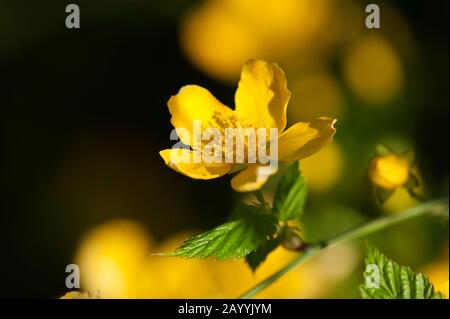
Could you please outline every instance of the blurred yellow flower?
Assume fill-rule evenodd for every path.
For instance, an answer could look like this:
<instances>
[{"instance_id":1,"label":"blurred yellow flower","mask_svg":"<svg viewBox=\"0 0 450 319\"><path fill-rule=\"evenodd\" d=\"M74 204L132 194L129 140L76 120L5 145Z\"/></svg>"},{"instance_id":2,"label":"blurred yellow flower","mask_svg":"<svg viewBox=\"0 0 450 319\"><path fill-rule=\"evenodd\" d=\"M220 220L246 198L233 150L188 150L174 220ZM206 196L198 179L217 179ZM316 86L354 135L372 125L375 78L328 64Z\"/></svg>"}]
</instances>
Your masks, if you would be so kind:
<instances>
[{"instance_id":1,"label":"blurred yellow flower","mask_svg":"<svg viewBox=\"0 0 450 319\"><path fill-rule=\"evenodd\" d=\"M448 300L449 298L449 280L447 279L446 281L442 281L439 285L436 285L437 290L443 293ZM447 271L448 269L448 264L447 266ZM448 272L447 273L448 275Z\"/></svg>"},{"instance_id":2,"label":"blurred yellow flower","mask_svg":"<svg viewBox=\"0 0 450 319\"><path fill-rule=\"evenodd\" d=\"M352 24L358 21L354 15L354 1L320 0L267 0L263 1L253 0L208 0L185 16L181 24L180 33L181 46L187 55L195 65L208 74L222 80L233 81L237 78L242 64L252 57L281 60L293 60L308 64L312 60L354 33L356 29ZM338 24L332 22L337 20L342 21ZM355 12L362 12L361 8Z\"/></svg>"},{"instance_id":3,"label":"blurred yellow flower","mask_svg":"<svg viewBox=\"0 0 450 319\"><path fill-rule=\"evenodd\" d=\"M207 89L194 85L183 86L177 95L171 97L168 103L169 110L172 116L171 121L183 143L191 146L193 150L177 148L164 150L159 153L167 165L178 172L195 179L210 179L222 176L237 168L235 164L226 162L222 155L217 161L209 162L203 161L195 163L195 156L205 151L196 149L194 130L194 121L200 121L202 131L212 127L222 134L228 128L278 129L278 155L277 160L289 162L301 159L312 155L331 142L336 131L334 127L335 120L324 117L318 118L309 123L299 122L293 125L285 131L287 106L290 96L290 92L287 88L287 82L283 72L275 63L270 63L260 60L252 59L246 62L242 70L241 77L235 97L236 109L232 110L217 100ZM276 170L269 172L265 169L268 165L247 162L247 166L231 180L231 184L234 190L244 192L259 189ZM180 156L189 160L180 162ZM233 138L233 144L236 148L236 139Z\"/></svg>"},{"instance_id":4,"label":"blurred yellow flower","mask_svg":"<svg viewBox=\"0 0 450 319\"><path fill-rule=\"evenodd\" d=\"M425 266L422 270L429 278L433 284L436 289L444 294L447 299L449 298L449 259L448 242L444 248L441 257L436 261L430 264Z\"/></svg>"},{"instance_id":5,"label":"blurred yellow flower","mask_svg":"<svg viewBox=\"0 0 450 319\"><path fill-rule=\"evenodd\" d=\"M68 292L59 299L99 299L100 297L99 295L88 293L90 292L71 291L69 292Z\"/></svg>"},{"instance_id":6,"label":"blurred yellow flower","mask_svg":"<svg viewBox=\"0 0 450 319\"><path fill-rule=\"evenodd\" d=\"M296 93L291 98L288 114L291 119L295 121L301 119L309 121L321 116L326 115L335 118L341 118L344 111L345 100L341 89L338 82L332 74L325 70L318 69L304 72L295 77L292 86L292 91Z\"/></svg>"},{"instance_id":7,"label":"blurred yellow flower","mask_svg":"<svg viewBox=\"0 0 450 319\"><path fill-rule=\"evenodd\" d=\"M210 1L205 3L202 8L192 12L185 17L182 23L180 35L181 45L184 51L196 66L211 75L230 82L238 76L241 65L250 57L257 56L261 56L261 43L254 40L252 32L239 23L237 23L235 18L216 1Z\"/></svg>"},{"instance_id":8,"label":"blurred yellow flower","mask_svg":"<svg viewBox=\"0 0 450 319\"><path fill-rule=\"evenodd\" d=\"M300 161L300 168L302 172L306 177L309 190L313 192L322 192L327 190L331 187L336 184L341 174L344 164L344 160L342 152L338 144L336 143L332 143L323 148L321 151L307 158Z\"/></svg>"},{"instance_id":9,"label":"blurred yellow flower","mask_svg":"<svg viewBox=\"0 0 450 319\"><path fill-rule=\"evenodd\" d=\"M250 269L241 261L227 260L229 261L217 261L210 258L206 259L191 259L167 257L155 256L149 256L145 264L144 270L141 275L141 293L140 297L145 298L234 298L252 283ZM157 253L173 251L179 247L180 243L193 234L182 232L172 236L157 246L153 248L152 252Z\"/></svg>"},{"instance_id":10,"label":"blurred yellow flower","mask_svg":"<svg viewBox=\"0 0 450 319\"><path fill-rule=\"evenodd\" d=\"M140 272L142 264L150 252L150 239L139 224L125 220L114 220L100 226L89 233L82 241L76 254L75 261L80 266L82 286L85 290L98 292L104 298L136 297L137 290L135 283Z\"/></svg>"},{"instance_id":11,"label":"blurred yellow flower","mask_svg":"<svg viewBox=\"0 0 450 319\"><path fill-rule=\"evenodd\" d=\"M108 222L96 228L81 241L78 256L80 264L82 289L90 291L97 291L102 298L235 298L251 287L275 272L294 258L296 253L279 248L270 254L264 263L253 274L243 260L218 261L211 259L189 259L154 256L150 254L175 250L191 233L185 232L176 234L160 244L151 248L151 243L138 225L130 221L122 220ZM332 286L350 274L358 263L356 251L349 244L338 247L329 248L316 258L291 271L258 295L257 298L313 298L326 295ZM75 292L69 292L64 298L75 298L92 297L92 295ZM336 265L331 272L329 267L330 259ZM115 272L110 270L113 263ZM110 260L105 264L104 260Z\"/></svg>"},{"instance_id":12,"label":"blurred yellow flower","mask_svg":"<svg viewBox=\"0 0 450 319\"><path fill-rule=\"evenodd\" d=\"M401 212L416 205L420 203L419 199L411 196L408 189L404 188L398 188L392 195L385 203L382 208L385 211L389 213L394 213ZM417 178L419 185L416 189L415 192L423 197L424 193L423 181L420 173L416 167L409 169L413 175Z\"/></svg>"},{"instance_id":13,"label":"blurred yellow flower","mask_svg":"<svg viewBox=\"0 0 450 319\"><path fill-rule=\"evenodd\" d=\"M407 189L401 188L393 193L391 197L387 200L383 206L383 210L389 213L394 213L401 212L418 204L419 204L419 200L410 196Z\"/></svg>"},{"instance_id":14,"label":"blurred yellow flower","mask_svg":"<svg viewBox=\"0 0 450 319\"><path fill-rule=\"evenodd\" d=\"M409 175L410 166L407 160L395 154L389 154L385 155L377 156L372 159L369 170L369 176L373 183L382 188L390 190L403 186L407 182Z\"/></svg>"},{"instance_id":15,"label":"blurred yellow flower","mask_svg":"<svg viewBox=\"0 0 450 319\"><path fill-rule=\"evenodd\" d=\"M143 279L143 298L235 298L251 287L275 272L294 258L297 254L279 247L271 253L262 265L253 274L243 260L235 260L219 261L211 259L190 259L159 257L149 257ZM308 262L288 273L255 297L260 298L313 298L326 294L331 285L343 278L353 271L358 262L356 253L354 249L344 245L327 250L318 258ZM154 249L155 252L172 251L178 248L180 242L186 239L187 234L181 233L173 236ZM329 264L331 258L335 261L335 268L334 273L330 275Z\"/></svg>"},{"instance_id":16,"label":"blurred yellow flower","mask_svg":"<svg viewBox=\"0 0 450 319\"><path fill-rule=\"evenodd\" d=\"M358 97L372 105L381 105L389 102L400 93L403 86L403 71L400 58L392 46L379 32L371 33L363 37L350 48L345 56L343 63L343 71L345 79L350 88Z\"/></svg>"},{"instance_id":17,"label":"blurred yellow flower","mask_svg":"<svg viewBox=\"0 0 450 319\"><path fill-rule=\"evenodd\" d=\"M352 245L341 245L324 250L322 254L294 269L280 278L272 285L257 295L256 298L318 298L327 296L334 287L354 271L359 259L358 254ZM282 248L278 248L271 254L260 268L254 273L257 280L253 283L255 284L271 275L289 262L295 257L296 253L286 250ZM330 269L330 263L334 264Z\"/></svg>"}]
</instances>

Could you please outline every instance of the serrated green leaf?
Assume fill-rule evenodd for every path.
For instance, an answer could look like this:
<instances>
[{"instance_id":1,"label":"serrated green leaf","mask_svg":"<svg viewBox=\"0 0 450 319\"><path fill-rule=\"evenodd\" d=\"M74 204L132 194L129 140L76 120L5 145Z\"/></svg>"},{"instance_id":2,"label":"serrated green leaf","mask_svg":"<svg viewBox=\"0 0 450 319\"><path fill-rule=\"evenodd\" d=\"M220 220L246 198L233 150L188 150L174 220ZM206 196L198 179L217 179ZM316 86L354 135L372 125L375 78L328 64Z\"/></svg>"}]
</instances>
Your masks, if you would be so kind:
<instances>
[{"instance_id":1,"label":"serrated green leaf","mask_svg":"<svg viewBox=\"0 0 450 319\"><path fill-rule=\"evenodd\" d=\"M273 238L269 240L262 245L257 249L246 256L246 261L249 266L253 272L257 269L262 262L264 262L268 255L280 245L282 241L282 238L278 237L277 238Z\"/></svg>"},{"instance_id":2,"label":"serrated green leaf","mask_svg":"<svg viewBox=\"0 0 450 319\"><path fill-rule=\"evenodd\" d=\"M174 256L190 258L196 257L200 258L215 257L220 260L231 258L241 258L254 251L276 232L276 218L272 215L270 215L261 207L252 206L241 204L232 212L230 221L204 233L195 236L185 241L175 252L168 254L168 256Z\"/></svg>"},{"instance_id":3,"label":"serrated green leaf","mask_svg":"<svg viewBox=\"0 0 450 319\"><path fill-rule=\"evenodd\" d=\"M397 263L383 255L376 247L367 243L366 270L364 277L365 283L360 286L360 293L363 299L440 299L444 298L443 294L435 290L432 284L426 276L421 273L414 273L409 267L397 265Z\"/></svg>"},{"instance_id":4,"label":"serrated green leaf","mask_svg":"<svg viewBox=\"0 0 450 319\"><path fill-rule=\"evenodd\" d=\"M302 215L307 193L307 189L304 176L300 173L298 161L296 161L289 165L283 175L278 185L273 203L273 209L278 217L279 221L285 221L297 219Z\"/></svg>"}]
</instances>

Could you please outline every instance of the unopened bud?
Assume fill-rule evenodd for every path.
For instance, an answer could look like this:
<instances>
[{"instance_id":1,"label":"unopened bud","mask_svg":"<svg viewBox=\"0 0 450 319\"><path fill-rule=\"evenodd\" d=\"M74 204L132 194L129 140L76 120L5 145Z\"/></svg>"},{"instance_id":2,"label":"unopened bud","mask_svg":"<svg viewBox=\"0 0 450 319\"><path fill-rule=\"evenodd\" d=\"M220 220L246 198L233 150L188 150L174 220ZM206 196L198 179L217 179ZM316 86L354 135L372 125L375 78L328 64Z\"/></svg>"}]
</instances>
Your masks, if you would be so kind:
<instances>
[{"instance_id":1,"label":"unopened bud","mask_svg":"<svg viewBox=\"0 0 450 319\"><path fill-rule=\"evenodd\" d=\"M281 245L286 249L292 251L301 251L305 249L306 245L298 233L296 229L292 228L288 228L285 230L284 239Z\"/></svg>"}]
</instances>

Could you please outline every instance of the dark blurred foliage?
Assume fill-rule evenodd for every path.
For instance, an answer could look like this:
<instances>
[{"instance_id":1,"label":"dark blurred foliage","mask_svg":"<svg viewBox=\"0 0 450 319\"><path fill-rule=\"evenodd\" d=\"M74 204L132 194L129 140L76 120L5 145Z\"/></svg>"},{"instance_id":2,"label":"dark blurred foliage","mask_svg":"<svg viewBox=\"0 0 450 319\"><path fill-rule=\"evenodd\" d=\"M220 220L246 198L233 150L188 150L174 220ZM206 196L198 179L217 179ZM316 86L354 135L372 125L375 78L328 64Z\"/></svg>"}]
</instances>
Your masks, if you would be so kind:
<instances>
[{"instance_id":1,"label":"dark blurred foliage","mask_svg":"<svg viewBox=\"0 0 450 319\"><path fill-rule=\"evenodd\" d=\"M81 7L81 30L68 30L64 26L66 1L40 1L0 0L0 95L2 134L2 177L3 210L0 216L1 247L0 280L3 297L55 297L64 292L65 265L70 264L79 239L86 230L113 217L129 217L143 223L158 240L182 229L206 229L224 220L233 204L233 195L228 182L221 179L207 182L190 180L166 168L157 152L174 144L169 139L171 127L165 101L183 85L193 83L206 87L225 103L232 105L235 87L216 82L193 67L185 58L178 45L178 19L194 2L189 0L152 2L143 0L75 1ZM448 144L448 1L417 1L394 2L408 21L417 40L420 63L412 66L414 76L420 78L420 85L409 88L415 107L406 118L398 117L398 130L411 134L417 147L423 176L432 187L430 196L439 196L448 188ZM369 216L356 215L351 211L329 207L331 211L354 224L378 213L360 176L362 171L346 177L349 185L334 191L337 204L353 207ZM365 120L347 126L340 134L361 134L355 145L344 145L351 153L349 158L356 161L368 154L358 154L359 144L366 141L375 142L378 137L364 133L365 122L377 120L383 125L383 116L375 120L366 108L354 108L345 119L351 123L352 117ZM314 236L329 235L338 229L326 224L327 218L319 216L309 222L321 224ZM310 205L312 212L315 204L321 207L321 199L312 197ZM426 234L433 236L436 225L431 221L426 222L432 224ZM357 188L365 195L360 197L349 194ZM403 227L418 228L417 222ZM356 112L368 112L367 117Z\"/></svg>"}]
</instances>

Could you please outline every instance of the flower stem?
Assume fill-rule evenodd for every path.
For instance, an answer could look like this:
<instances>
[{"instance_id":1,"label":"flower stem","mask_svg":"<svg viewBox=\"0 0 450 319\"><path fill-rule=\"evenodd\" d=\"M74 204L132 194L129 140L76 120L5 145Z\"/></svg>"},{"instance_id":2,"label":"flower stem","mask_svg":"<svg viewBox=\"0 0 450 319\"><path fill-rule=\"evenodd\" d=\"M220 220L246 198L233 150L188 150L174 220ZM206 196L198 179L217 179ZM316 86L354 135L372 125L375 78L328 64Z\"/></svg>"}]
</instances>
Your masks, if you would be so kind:
<instances>
[{"instance_id":1,"label":"flower stem","mask_svg":"<svg viewBox=\"0 0 450 319\"><path fill-rule=\"evenodd\" d=\"M396 214L378 218L367 223L349 230L333 238L309 245L307 249L296 257L288 264L240 296L239 298L246 299L252 298L258 293L266 288L288 272L317 254L322 250L327 247L351 240L366 236L389 227L410 219L430 213L442 214L448 214L448 198L429 201Z\"/></svg>"}]
</instances>

